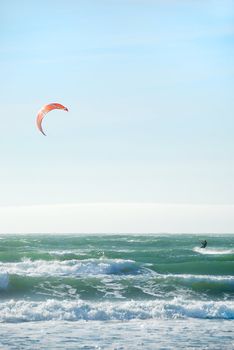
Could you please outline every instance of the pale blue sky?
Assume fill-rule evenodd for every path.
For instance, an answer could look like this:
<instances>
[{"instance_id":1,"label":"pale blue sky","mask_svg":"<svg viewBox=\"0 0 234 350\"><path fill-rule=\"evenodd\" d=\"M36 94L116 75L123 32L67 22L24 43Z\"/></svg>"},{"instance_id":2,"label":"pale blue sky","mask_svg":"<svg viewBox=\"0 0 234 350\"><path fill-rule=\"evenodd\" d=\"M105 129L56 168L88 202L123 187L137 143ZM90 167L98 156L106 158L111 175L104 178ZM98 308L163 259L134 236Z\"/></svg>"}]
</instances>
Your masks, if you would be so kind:
<instances>
[{"instance_id":1,"label":"pale blue sky","mask_svg":"<svg viewBox=\"0 0 234 350\"><path fill-rule=\"evenodd\" d=\"M234 98L234 1L196 1L100 0L12 1L2 0L0 4L1 9L0 32L0 76L1 128L0 151L1 161L0 184L0 205L15 205L112 202L203 204L234 204L234 153L233 122ZM44 137L35 127L36 115L42 104L58 101L68 107L71 112L53 111L42 124L48 136Z\"/></svg>"}]
</instances>

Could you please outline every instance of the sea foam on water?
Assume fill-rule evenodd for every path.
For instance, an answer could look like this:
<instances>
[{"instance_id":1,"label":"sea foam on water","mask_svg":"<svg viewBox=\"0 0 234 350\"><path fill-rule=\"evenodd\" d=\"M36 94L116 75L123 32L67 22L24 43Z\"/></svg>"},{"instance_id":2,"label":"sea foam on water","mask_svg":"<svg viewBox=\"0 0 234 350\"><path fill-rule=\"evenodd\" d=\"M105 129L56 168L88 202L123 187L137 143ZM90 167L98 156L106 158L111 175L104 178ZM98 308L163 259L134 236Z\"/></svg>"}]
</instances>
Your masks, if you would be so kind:
<instances>
[{"instance_id":1,"label":"sea foam on water","mask_svg":"<svg viewBox=\"0 0 234 350\"><path fill-rule=\"evenodd\" d=\"M232 301L227 302L215 301L217 302L185 301L180 298L175 298L170 301L143 301L105 302L88 302L79 300L75 301L57 300L53 299L39 302L35 301L17 300L11 300L0 304L0 322L45 321L57 320L70 321L77 321L81 320L92 321L110 321L119 320L126 321L131 320L162 319L180 319L189 318L212 319L234 319L234 305Z\"/></svg>"}]
</instances>

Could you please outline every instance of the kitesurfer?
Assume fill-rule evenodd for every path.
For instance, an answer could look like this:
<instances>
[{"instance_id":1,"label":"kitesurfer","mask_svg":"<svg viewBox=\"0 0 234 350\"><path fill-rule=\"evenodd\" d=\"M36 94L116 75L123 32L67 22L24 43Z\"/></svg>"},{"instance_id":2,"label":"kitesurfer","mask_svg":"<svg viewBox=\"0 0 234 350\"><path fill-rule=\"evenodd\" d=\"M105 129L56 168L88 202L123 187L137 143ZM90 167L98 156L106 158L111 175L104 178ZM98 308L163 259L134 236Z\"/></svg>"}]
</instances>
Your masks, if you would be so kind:
<instances>
[{"instance_id":1,"label":"kitesurfer","mask_svg":"<svg viewBox=\"0 0 234 350\"><path fill-rule=\"evenodd\" d=\"M207 241L205 240L203 241L201 241L201 247L199 248L205 248L207 245Z\"/></svg>"}]
</instances>

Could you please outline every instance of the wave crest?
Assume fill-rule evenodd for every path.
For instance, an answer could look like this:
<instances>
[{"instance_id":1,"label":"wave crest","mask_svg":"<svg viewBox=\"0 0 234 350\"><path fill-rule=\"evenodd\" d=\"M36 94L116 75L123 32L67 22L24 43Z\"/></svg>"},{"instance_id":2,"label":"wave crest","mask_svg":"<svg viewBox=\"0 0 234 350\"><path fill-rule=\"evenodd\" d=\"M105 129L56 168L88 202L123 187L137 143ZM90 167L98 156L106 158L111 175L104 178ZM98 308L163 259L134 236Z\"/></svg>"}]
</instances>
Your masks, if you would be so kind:
<instances>
[{"instance_id":1,"label":"wave crest","mask_svg":"<svg viewBox=\"0 0 234 350\"><path fill-rule=\"evenodd\" d=\"M2 267L10 274L14 274L32 276L68 276L91 275L99 275L122 274L136 274L141 271L135 261L129 260L115 259L111 260L105 259L98 259L76 260L77 259L63 261L55 260L50 261L40 260L32 261L29 259L23 259L23 261L14 263L0 263L0 268Z\"/></svg>"}]
</instances>

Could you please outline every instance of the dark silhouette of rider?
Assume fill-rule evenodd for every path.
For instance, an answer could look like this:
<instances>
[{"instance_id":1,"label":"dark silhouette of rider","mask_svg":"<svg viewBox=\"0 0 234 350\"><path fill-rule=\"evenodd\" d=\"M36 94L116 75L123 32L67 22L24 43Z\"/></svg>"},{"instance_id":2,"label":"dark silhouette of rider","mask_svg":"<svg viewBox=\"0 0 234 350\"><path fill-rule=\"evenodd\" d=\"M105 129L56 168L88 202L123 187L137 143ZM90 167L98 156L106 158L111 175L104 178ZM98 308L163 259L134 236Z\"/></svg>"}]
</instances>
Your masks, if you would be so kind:
<instances>
[{"instance_id":1,"label":"dark silhouette of rider","mask_svg":"<svg viewBox=\"0 0 234 350\"><path fill-rule=\"evenodd\" d=\"M201 248L205 248L207 245L207 241L205 240L201 242Z\"/></svg>"}]
</instances>

